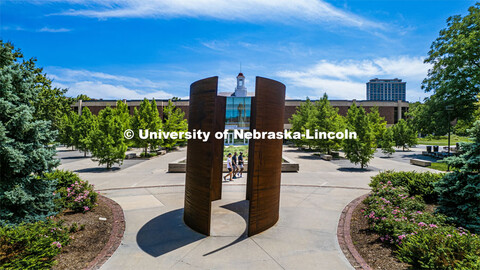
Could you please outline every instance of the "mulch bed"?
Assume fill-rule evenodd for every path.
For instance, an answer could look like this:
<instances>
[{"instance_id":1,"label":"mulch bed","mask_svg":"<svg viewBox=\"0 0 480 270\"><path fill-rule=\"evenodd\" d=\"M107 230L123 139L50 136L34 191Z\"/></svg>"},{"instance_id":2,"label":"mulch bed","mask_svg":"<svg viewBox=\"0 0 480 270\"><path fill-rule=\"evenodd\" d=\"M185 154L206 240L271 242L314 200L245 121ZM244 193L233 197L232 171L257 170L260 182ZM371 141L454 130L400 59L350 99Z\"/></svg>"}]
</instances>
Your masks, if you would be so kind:
<instances>
[{"instance_id":1,"label":"mulch bed","mask_svg":"<svg viewBox=\"0 0 480 270\"><path fill-rule=\"evenodd\" d=\"M119 244L123 235L124 226L123 213L119 214L117 208L121 209L118 205L109 199L99 196L98 206L86 213L78 213L64 212L59 218L65 221L66 227L76 222L79 228L84 225L84 229L71 234L73 237L69 245L63 248L61 253L56 257L57 263L52 269L77 269L96 268L109 258ZM106 218L106 221L99 220L99 218Z\"/></svg>"},{"instance_id":2,"label":"mulch bed","mask_svg":"<svg viewBox=\"0 0 480 270\"><path fill-rule=\"evenodd\" d=\"M401 262L395 257L394 248L393 246L380 241L380 235L370 230L369 229L368 221L360 211L366 207L362 202L353 211L350 227L351 237L354 245L357 251L372 269L379 269L398 270L408 269L409 265Z\"/></svg>"}]
</instances>

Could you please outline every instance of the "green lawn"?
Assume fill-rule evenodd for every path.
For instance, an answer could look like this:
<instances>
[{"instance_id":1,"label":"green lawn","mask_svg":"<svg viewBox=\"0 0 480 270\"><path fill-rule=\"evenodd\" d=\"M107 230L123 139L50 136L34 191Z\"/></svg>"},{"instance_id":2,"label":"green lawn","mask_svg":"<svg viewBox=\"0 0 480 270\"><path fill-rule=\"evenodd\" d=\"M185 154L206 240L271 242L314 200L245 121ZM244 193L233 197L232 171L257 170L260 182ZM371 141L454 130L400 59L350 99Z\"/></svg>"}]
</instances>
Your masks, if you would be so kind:
<instances>
[{"instance_id":1,"label":"green lawn","mask_svg":"<svg viewBox=\"0 0 480 270\"><path fill-rule=\"evenodd\" d=\"M228 146L224 146L223 157L224 155L224 160L226 160L226 155L229 153L234 154L234 152L237 152L238 156L240 152L243 152L244 160L247 160L248 158L248 145L230 145Z\"/></svg>"},{"instance_id":2,"label":"green lawn","mask_svg":"<svg viewBox=\"0 0 480 270\"><path fill-rule=\"evenodd\" d=\"M448 138L445 136L441 136L440 138L430 139L430 140L426 138L420 138L417 140L418 144L428 145L432 145L447 146L448 144ZM453 135L452 137L451 135L451 145L454 145L458 142L472 142L467 138L469 137L465 137Z\"/></svg>"},{"instance_id":3,"label":"green lawn","mask_svg":"<svg viewBox=\"0 0 480 270\"><path fill-rule=\"evenodd\" d=\"M431 163L431 167L430 165L429 168L434 169L441 171L447 171L447 164L445 163L434 162L436 163Z\"/></svg>"}]
</instances>

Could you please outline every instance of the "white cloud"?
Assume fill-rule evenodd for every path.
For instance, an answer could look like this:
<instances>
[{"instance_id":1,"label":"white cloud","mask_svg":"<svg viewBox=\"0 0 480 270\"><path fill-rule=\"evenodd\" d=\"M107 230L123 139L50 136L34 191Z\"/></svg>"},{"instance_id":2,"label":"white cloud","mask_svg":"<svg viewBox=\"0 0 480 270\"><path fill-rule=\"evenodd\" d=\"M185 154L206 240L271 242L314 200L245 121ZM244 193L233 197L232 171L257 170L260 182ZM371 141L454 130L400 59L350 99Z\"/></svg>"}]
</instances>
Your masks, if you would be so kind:
<instances>
[{"instance_id":1,"label":"white cloud","mask_svg":"<svg viewBox=\"0 0 480 270\"><path fill-rule=\"evenodd\" d=\"M62 28L54 28L44 27L36 31L41 32L49 32L53 33L70 32L71 30L72 29Z\"/></svg>"},{"instance_id":2,"label":"white cloud","mask_svg":"<svg viewBox=\"0 0 480 270\"><path fill-rule=\"evenodd\" d=\"M390 58L379 58L371 60L356 60L334 61L321 60L316 64L301 70L285 70L277 72L277 76L285 79L287 86L292 86L296 89L308 89L309 93L317 97L326 92L330 98L339 99L365 99L366 88L365 84L369 79L376 78L400 78L407 82L407 100L416 101L420 98L426 96L420 88L422 79L427 75L429 65L423 63L423 57L415 57L401 56ZM297 94L298 98L306 98ZM291 95L296 93L289 92Z\"/></svg>"},{"instance_id":3,"label":"white cloud","mask_svg":"<svg viewBox=\"0 0 480 270\"><path fill-rule=\"evenodd\" d=\"M26 31L26 29L20 26L13 26L3 25L2 27L1 25L1 30L10 31Z\"/></svg>"},{"instance_id":4,"label":"white cloud","mask_svg":"<svg viewBox=\"0 0 480 270\"><path fill-rule=\"evenodd\" d=\"M29 29L19 26L10 26L6 25L8 26L3 26L2 25L1 30L10 31L22 31L41 32L60 33L64 32L68 32L72 31L71 29L63 28L56 28L44 27L37 29Z\"/></svg>"},{"instance_id":5,"label":"white cloud","mask_svg":"<svg viewBox=\"0 0 480 270\"><path fill-rule=\"evenodd\" d=\"M68 96L76 96L80 94L85 94L91 98L104 99L135 99L152 98L165 99L173 97L174 95L158 89L166 86L166 83L158 82L154 82L150 80L120 75L114 75L106 73L83 70L76 70L54 67L47 68L49 76L53 81L54 86L62 88L68 88Z\"/></svg>"},{"instance_id":6,"label":"white cloud","mask_svg":"<svg viewBox=\"0 0 480 270\"><path fill-rule=\"evenodd\" d=\"M384 28L381 24L335 7L323 0L278 0L274 1L270 0L187 0L183 1L175 0L88 0L84 1L72 0L49 0L53 2L67 2L76 5L88 6L86 8L73 9L53 15L86 16L84 17L104 18L170 18L185 17L196 18L200 17L227 20L254 22L265 21L285 22L298 21L308 21L314 23L330 23L361 28ZM50 1L33 1L35 3L41 3Z\"/></svg>"}]
</instances>

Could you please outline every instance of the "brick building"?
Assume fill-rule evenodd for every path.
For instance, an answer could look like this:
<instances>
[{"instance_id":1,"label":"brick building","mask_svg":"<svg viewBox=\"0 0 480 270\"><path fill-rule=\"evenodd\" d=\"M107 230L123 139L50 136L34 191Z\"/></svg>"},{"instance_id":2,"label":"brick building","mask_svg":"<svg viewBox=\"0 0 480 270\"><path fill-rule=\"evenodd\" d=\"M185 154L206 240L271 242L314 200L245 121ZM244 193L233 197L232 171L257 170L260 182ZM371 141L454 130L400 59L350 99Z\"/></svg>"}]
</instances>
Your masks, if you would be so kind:
<instances>
[{"instance_id":1,"label":"brick building","mask_svg":"<svg viewBox=\"0 0 480 270\"><path fill-rule=\"evenodd\" d=\"M339 109L339 114L345 116L349 107L350 107L354 101L358 106L364 107L368 112L371 107L378 107L380 115L386 119L388 125L392 125L402 118L406 118L404 113L408 111L409 103L404 101L376 101L354 100L331 100L330 102L332 106ZM116 107L116 100L97 100L83 101L81 100L73 105L75 111L80 113L83 107L88 107L93 114L97 115L99 111L108 106L113 108ZM291 128L288 119L295 113L296 109L305 100L285 100L285 115L284 120L285 128ZM187 100L173 101L173 104L186 113L184 117L188 117L189 101ZM135 107L139 108L140 104L143 100L124 100L124 102L128 104L130 114L133 114ZM168 105L168 100L156 100L160 117L163 117L163 107Z\"/></svg>"}]
</instances>

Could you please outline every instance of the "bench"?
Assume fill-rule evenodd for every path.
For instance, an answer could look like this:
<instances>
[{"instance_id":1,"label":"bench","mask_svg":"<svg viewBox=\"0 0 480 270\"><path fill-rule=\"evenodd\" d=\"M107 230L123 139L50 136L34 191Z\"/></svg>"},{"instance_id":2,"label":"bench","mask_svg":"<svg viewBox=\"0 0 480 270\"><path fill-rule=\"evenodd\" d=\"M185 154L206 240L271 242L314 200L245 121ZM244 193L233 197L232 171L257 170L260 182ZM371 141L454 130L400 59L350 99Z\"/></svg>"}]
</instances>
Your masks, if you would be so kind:
<instances>
[{"instance_id":1,"label":"bench","mask_svg":"<svg viewBox=\"0 0 480 270\"><path fill-rule=\"evenodd\" d=\"M157 150L157 155L165 155L166 154L166 150Z\"/></svg>"},{"instance_id":2,"label":"bench","mask_svg":"<svg viewBox=\"0 0 480 270\"><path fill-rule=\"evenodd\" d=\"M410 159L410 164L424 167L427 167L431 165L431 162L426 160L418 159Z\"/></svg>"},{"instance_id":3,"label":"bench","mask_svg":"<svg viewBox=\"0 0 480 270\"><path fill-rule=\"evenodd\" d=\"M327 161L331 161L332 159L332 155L323 154L319 157L322 157L320 158Z\"/></svg>"},{"instance_id":4,"label":"bench","mask_svg":"<svg viewBox=\"0 0 480 270\"><path fill-rule=\"evenodd\" d=\"M130 154L126 154L125 159L131 159L136 158L136 153L128 153Z\"/></svg>"}]
</instances>

